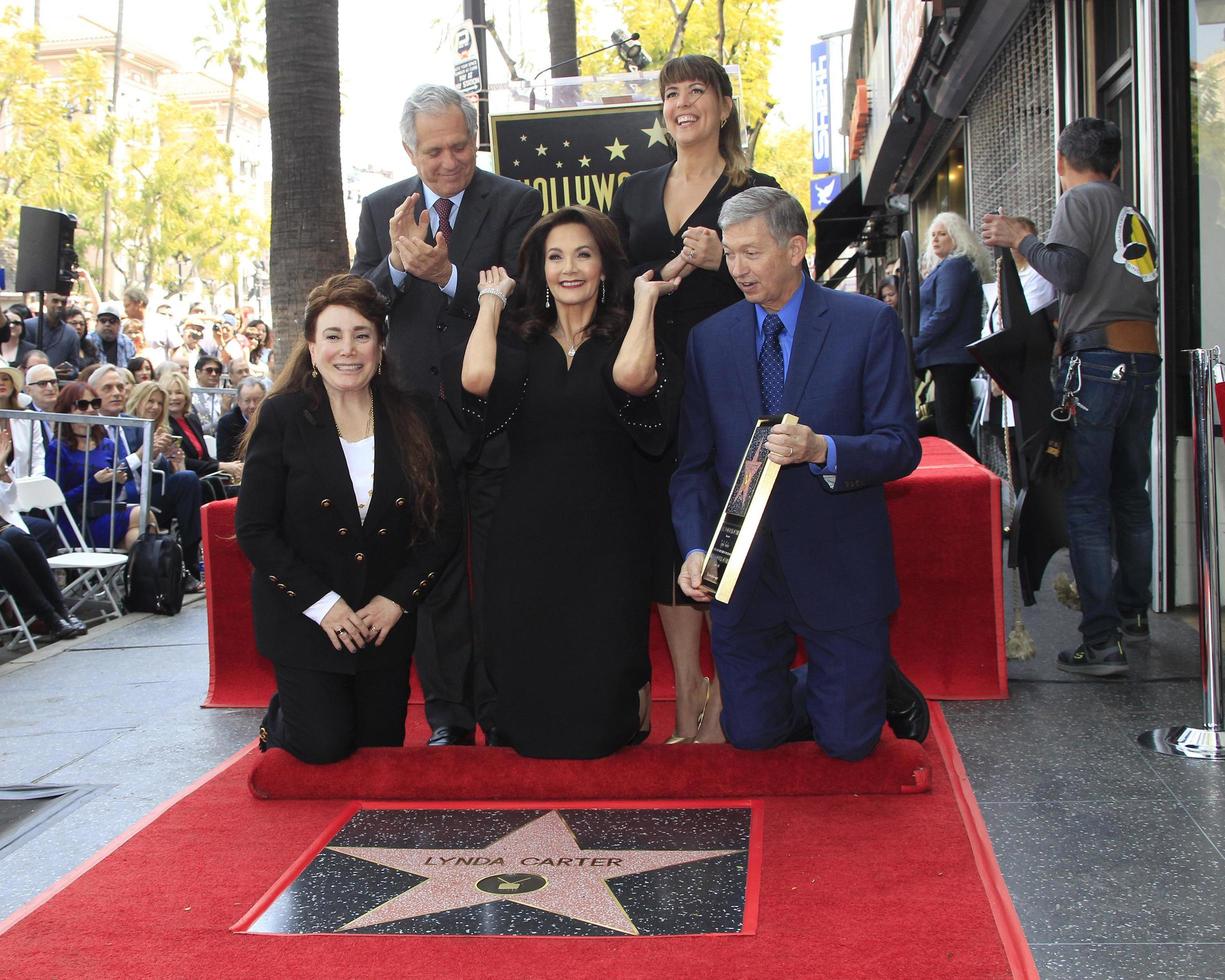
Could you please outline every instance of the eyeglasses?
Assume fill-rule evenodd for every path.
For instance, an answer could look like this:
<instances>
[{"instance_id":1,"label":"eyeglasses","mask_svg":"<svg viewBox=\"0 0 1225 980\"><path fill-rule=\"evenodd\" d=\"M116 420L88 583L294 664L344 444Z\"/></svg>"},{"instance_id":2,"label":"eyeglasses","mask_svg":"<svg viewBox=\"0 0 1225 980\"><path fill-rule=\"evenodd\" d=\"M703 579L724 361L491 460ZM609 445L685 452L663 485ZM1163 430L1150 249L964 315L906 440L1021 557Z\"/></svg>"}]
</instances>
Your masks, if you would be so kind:
<instances>
[{"instance_id":1,"label":"eyeglasses","mask_svg":"<svg viewBox=\"0 0 1225 980\"><path fill-rule=\"evenodd\" d=\"M102 399L97 397L92 399L79 399L75 401L75 406L76 410L84 412L91 408L96 410L100 409L102 403Z\"/></svg>"},{"instance_id":2,"label":"eyeglasses","mask_svg":"<svg viewBox=\"0 0 1225 980\"><path fill-rule=\"evenodd\" d=\"M59 383L57 379L46 379L37 381L27 382L27 386L31 387L38 386L46 386L50 385L58 387Z\"/></svg>"},{"instance_id":3,"label":"eyeglasses","mask_svg":"<svg viewBox=\"0 0 1225 980\"><path fill-rule=\"evenodd\" d=\"M120 321L115 317L108 315L97 316L97 323L105 323L118 324Z\"/></svg>"}]
</instances>

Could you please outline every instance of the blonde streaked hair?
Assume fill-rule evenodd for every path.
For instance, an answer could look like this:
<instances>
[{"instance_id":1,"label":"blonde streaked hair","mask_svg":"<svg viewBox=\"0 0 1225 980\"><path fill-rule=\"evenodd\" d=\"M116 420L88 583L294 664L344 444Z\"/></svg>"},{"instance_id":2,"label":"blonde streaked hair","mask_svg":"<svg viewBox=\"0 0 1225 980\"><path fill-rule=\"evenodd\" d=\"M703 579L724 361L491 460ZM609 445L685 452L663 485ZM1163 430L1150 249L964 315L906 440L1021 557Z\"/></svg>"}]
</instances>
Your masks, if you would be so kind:
<instances>
[{"instance_id":1,"label":"blonde streaked hair","mask_svg":"<svg viewBox=\"0 0 1225 980\"><path fill-rule=\"evenodd\" d=\"M153 394L162 395L162 407L159 417L153 420L155 431L169 431L169 403L168 392L156 381L149 380L138 383L133 387L126 400L125 411L130 415L143 418L143 411Z\"/></svg>"}]
</instances>

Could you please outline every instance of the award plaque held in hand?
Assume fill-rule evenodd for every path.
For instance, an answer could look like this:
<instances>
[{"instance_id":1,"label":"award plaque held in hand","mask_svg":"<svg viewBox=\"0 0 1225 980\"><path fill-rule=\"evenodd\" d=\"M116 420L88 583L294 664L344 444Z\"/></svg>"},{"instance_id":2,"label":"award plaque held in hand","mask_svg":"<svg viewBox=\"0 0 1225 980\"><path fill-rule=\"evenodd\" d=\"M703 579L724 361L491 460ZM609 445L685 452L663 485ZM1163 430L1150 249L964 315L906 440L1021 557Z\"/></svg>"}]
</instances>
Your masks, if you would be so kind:
<instances>
[{"instance_id":1,"label":"award plaque held in hand","mask_svg":"<svg viewBox=\"0 0 1225 980\"><path fill-rule=\"evenodd\" d=\"M773 426L779 424L796 424L799 417L790 414L759 419L756 423L707 553L700 582L701 588L712 595L715 600L726 603L731 599L737 580L751 547L781 465L770 460L766 442Z\"/></svg>"}]
</instances>

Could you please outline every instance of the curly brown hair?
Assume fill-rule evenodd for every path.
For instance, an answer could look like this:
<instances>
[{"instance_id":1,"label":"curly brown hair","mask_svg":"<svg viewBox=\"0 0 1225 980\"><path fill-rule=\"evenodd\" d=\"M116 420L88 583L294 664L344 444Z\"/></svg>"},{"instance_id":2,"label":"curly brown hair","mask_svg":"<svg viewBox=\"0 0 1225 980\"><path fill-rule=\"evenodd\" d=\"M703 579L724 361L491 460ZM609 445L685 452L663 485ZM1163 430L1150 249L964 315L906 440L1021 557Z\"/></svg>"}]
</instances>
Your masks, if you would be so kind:
<instances>
[{"instance_id":1,"label":"curly brown hair","mask_svg":"<svg viewBox=\"0 0 1225 980\"><path fill-rule=\"evenodd\" d=\"M327 307L339 306L353 311L375 326L385 358L388 303L373 284L360 276L338 273L312 289L307 299L303 324L303 332L269 393L268 399L292 392L303 392L313 407L318 408L327 396L322 379L314 374L308 343L314 341L318 318ZM438 476L435 467L435 452L428 421L417 400L393 381L394 371L380 371L369 383L373 397L382 404L391 423L403 472L414 486L414 516L419 529L434 530L439 510ZM258 411L247 427L240 444L239 459L244 456L260 416Z\"/></svg>"}]
</instances>

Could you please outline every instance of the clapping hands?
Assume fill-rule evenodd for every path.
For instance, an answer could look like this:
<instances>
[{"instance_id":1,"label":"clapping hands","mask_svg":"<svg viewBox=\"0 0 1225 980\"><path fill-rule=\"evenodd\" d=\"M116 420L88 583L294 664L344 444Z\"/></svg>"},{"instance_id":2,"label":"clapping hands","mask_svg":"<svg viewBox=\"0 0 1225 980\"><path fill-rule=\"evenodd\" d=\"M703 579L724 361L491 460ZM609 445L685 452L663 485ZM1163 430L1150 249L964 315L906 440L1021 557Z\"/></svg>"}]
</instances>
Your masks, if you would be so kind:
<instances>
[{"instance_id":1,"label":"clapping hands","mask_svg":"<svg viewBox=\"0 0 1225 980\"><path fill-rule=\"evenodd\" d=\"M421 194L412 194L397 208L389 222L389 234L391 242L391 261L395 267L416 277L443 286L450 280L452 265L446 240L440 234L433 245L429 245L430 217L429 209L423 209L416 220L412 217Z\"/></svg>"}]
</instances>

